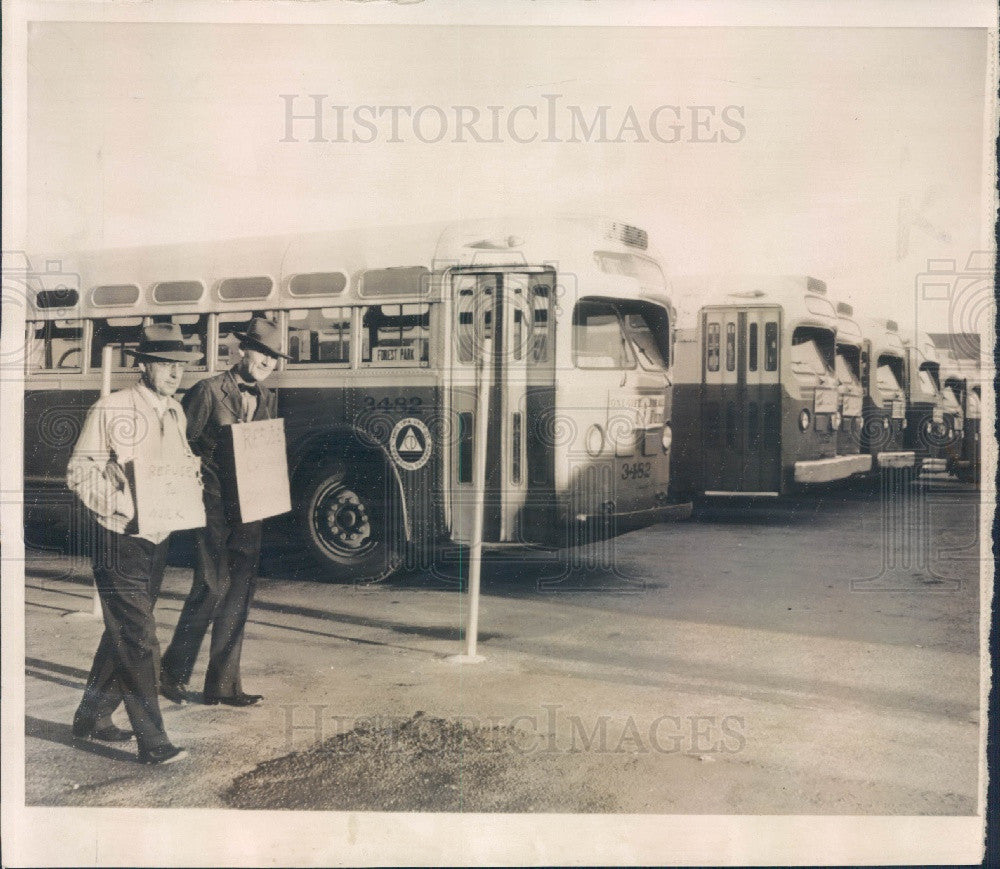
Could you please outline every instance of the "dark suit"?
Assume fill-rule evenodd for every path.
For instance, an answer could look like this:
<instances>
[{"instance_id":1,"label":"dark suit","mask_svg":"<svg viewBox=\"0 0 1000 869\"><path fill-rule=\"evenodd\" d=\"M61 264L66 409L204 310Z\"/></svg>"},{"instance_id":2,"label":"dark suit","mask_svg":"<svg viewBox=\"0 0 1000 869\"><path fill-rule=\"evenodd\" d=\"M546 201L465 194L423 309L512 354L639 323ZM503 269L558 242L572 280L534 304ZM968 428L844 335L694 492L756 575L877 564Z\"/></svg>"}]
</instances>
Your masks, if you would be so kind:
<instances>
[{"instance_id":1,"label":"dark suit","mask_svg":"<svg viewBox=\"0 0 1000 869\"><path fill-rule=\"evenodd\" d=\"M204 688L206 696L229 697L243 693L240 677L240 659L246 619L254 591L261 544L262 522L240 523L227 519L225 504L235 490L235 482L220 461L222 428L241 421L242 402L234 369L196 383L184 396L188 440L194 452L201 457L207 527L196 531L196 561L193 585L184 605L172 640L162 659L162 671L176 683L187 684L208 626L212 624L209 662ZM259 394L253 421L276 417L276 394L258 383Z\"/></svg>"}]
</instances>

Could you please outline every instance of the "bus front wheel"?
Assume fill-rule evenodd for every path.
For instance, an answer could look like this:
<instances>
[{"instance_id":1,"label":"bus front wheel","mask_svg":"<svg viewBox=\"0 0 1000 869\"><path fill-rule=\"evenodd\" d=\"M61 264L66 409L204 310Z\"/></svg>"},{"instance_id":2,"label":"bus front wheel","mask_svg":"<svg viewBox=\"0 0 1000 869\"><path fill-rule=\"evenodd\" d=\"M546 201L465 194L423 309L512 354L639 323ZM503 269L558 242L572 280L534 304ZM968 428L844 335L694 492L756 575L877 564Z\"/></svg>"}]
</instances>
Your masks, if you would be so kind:
<instances>
[{"instance_id":1,"label":"bus front wheel","mask_svg":"<svg viewBox=\"0 0 1000 869\"><path fill-rule=\"evenodd\" d=\"M319 467L308 479L304 486L300 521L306 542L314 558L322 568L322 579L333 582L375 582L386 578L398 568L402 560L401 548L396 540L397 534L391 516L395 495L389 488L389 480L384 468L373 462L330 462Z\"/></svg>"}]
</instances>

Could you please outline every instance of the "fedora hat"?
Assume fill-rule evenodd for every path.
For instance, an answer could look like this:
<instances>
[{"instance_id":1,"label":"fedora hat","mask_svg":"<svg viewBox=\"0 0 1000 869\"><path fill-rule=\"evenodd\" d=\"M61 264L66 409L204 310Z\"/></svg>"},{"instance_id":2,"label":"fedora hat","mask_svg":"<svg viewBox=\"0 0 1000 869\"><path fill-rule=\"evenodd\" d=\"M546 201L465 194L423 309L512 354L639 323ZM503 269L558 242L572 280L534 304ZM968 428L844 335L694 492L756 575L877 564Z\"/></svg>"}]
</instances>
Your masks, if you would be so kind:
<instances>
[{"instance_id":1,"label":"fedora hat","mask_svg":"<svg viewBox=\"0 0 1000 869\"><path fill-rule=\"evenodd\" d=\"M245 332L234 330L233 334L243 343L250 348L274 357L289 358L287 354L281 351L281 329L273 322L263 317L254 317Z\"/></svg>"},{"instance_id":2,"label":"fedora hat","mask_svg":"<svg viewBox=\"0 0 1000 869\"><path fill-rule=\"evenodd\" d=\"M140 360L178 362L194 362L202 357L204 353L185 342L179 325L172 323L153 323L143 328L141 340L136 348L126 348L125 351Z\"/></svg>"}]
</instances>

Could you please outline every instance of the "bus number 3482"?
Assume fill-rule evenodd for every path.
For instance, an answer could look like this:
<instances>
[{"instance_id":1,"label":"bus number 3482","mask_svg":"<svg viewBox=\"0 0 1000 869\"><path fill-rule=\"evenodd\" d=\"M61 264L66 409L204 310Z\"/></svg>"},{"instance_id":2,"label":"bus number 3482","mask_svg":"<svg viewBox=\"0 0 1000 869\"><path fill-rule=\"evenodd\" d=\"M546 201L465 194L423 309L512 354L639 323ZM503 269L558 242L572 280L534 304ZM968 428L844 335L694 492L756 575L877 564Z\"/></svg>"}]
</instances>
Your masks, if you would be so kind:
<instances>
[{"instance_id":1,"label":"bus number 3482","mask_svg":"<svg viewBox=\"0 0 1000 869\"><path fill-rule=\"evenodd\" d=\"M651 477L651 462L634 462L622 464L621 479L625 480L632 479L643 479Z\"/></svg>"}]
</instances>

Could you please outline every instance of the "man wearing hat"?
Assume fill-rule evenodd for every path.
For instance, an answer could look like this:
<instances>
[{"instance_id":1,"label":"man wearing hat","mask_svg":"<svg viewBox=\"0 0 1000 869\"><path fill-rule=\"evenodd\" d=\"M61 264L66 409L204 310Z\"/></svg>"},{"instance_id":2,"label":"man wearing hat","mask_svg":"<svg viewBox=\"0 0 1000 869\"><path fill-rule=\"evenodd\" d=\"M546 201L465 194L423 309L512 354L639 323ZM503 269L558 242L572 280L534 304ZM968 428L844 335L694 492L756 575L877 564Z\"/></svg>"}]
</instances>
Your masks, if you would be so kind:
<instances>
[{"instance_id":1,"label":"man wearing hat","mask_svg":"<svg viewBox=\"0 0 1000 869\"><path fill-rule=\"evenodd\" d=\"M202 354L185 344L179 325L161 322L144 328L138 348L127 351L136 357L142 378L133 386L101 397L89 412L67 468L67 484L95 516L98 525L93 558L93 571L106 625L72 727L73 737L111 742L127 742L133 734L115 727L110 716L123 701L138 745L139 762L150 764L170 763L186 756L186 751L171 744L164 729L157 692L159 654L154 609L165 569L169 533L140 531L135 520L136 508L125 468L138 459L165 462L194 459L187 441L185 413L173 396L180 383L186 363L199 359Z\"/></svg>"},{"instance_id":2,"label":"man wearing hat","mask_svg":"<svg viewBox=\"0 0 1000 869\"><path fill-rule=\"evenodd\" d=\"M260 703L262 695L245 693L240 679L240 659L246 621L255 586L261 543L262 522L240 523L227 516L225 504L234 497L235 484L221 459L223 427L276 417L276 395L261 383L273 372L279 357L288 358L282 351L279 326L264 318L253 318L245 332L239 332L241 359L231 370L196 383L183 399L187 420L187 437L195 453L201 457L207 525L196 532L196 561L194 580L171 642L162 658L161 693L178 704L188 702L187 686L207 628L212 625L209 658L203 697L204 703L244 707Z\"/></svg>"}]
</instances>

